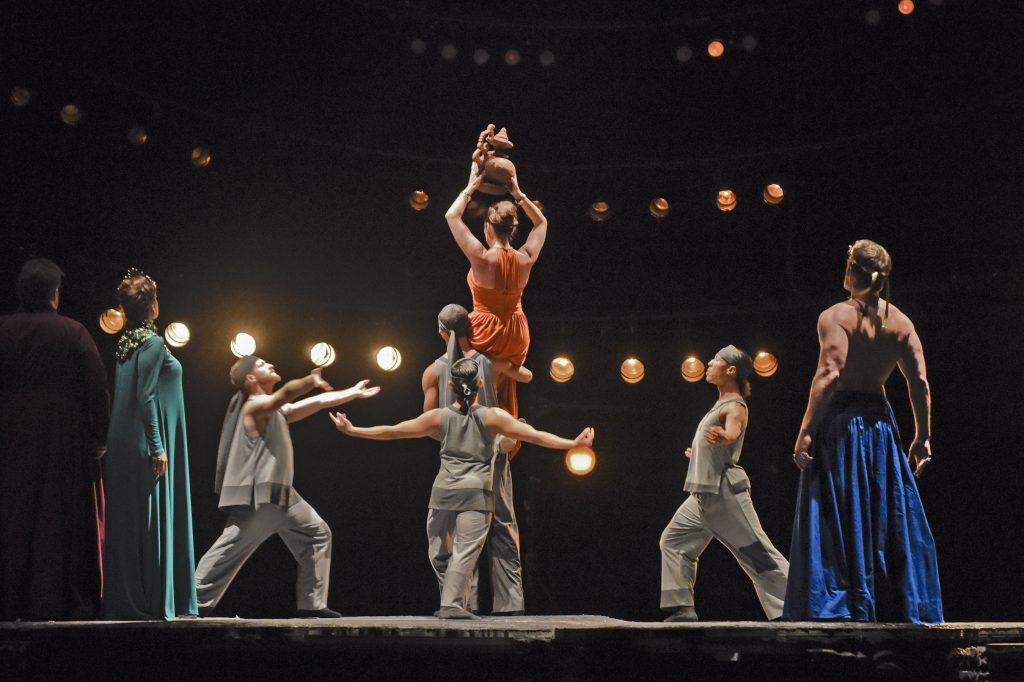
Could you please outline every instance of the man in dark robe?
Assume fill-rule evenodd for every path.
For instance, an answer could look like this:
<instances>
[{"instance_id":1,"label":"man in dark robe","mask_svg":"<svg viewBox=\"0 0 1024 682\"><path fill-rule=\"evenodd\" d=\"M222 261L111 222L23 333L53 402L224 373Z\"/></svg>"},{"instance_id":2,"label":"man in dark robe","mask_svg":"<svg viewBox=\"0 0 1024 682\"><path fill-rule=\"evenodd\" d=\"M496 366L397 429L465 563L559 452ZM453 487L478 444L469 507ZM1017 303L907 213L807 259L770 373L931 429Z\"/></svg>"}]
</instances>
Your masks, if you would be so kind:
<instances>
[{"instance_id":1,"label":"man in dark robe","mask_svg":"<svg viewBox=\"0 0 1024 682\"><path fill-rule=\"evenodd\" d=\"M79 620L96 618L102 589L103 496L101 462L109 419L109 402L106 373L94 342L82 324L57 314L63 271L48 259L34 259L25 263L18 278L19 312L0 318L0 620Z\"/></svg>"}]
</instances>

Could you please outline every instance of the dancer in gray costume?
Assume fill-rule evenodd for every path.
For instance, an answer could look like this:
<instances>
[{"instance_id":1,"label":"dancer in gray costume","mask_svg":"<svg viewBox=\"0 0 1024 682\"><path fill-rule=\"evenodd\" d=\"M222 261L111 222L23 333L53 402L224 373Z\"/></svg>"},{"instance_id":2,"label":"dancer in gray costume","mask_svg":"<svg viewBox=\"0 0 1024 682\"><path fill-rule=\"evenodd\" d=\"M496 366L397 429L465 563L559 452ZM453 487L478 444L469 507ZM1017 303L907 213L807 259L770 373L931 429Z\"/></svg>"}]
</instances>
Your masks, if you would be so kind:
<instances>
[{"instance_id":1,"label":"dancer in gray costume","mask_svg":"<svg viewBox=\"0 0 1024 682\"><path fill-rule=\"evenodd\" d=\"M330 528L292 486L294 471L293 451L288 424L305 418L323 409L337 406L354 399L372 397L380 391L379 387L367 388L367 379L343 391L333 391L316 368L306 378L290 381L275 392L274 387L281 379L271 364L254 356L246 356L234 364L230 376L232 383L238 390L229 405L222 430L218 454L215 490L220 496L219 507L229 513L223 532L199 562L195 573L200 616L210 614L244 563L263 542L275 533L281 537L298 563L296 595L298 617L340 617L339 613L327 608L332 537ZM315 388L323 389L324 393L296 402L290 402Z\"/></svg>"},{"instance_id":2,"label":"dancer in gray costume","mask_svg":"<svg viewBox=\"0 0 1024 682\"><path fill-rule=\"evenodd\" d=\"M499 437L492 468L492 487L494 502L493 518L486 545L492 586L492 615L523 615L525 611L519 532L514 509L513 487L508 452L515 446L515 441ZM494 361L470 347L468 339L469 317L465 308L456 304L449 304L442 309L438 316L438 332L452 354L475 359L480 366L483 385L478 394L478 404L487 407L498 407L495 387L496 373L505 374L517 382L526 383L532 380L532 372L523 366L514 366L508 361ZM429 365L423 373L424 411L454 403L454 395L450 386L450 362L446 353ZM474 611L478 608L477 581L474 576L470 607Z\"/></svg>"},{"instance_id":3,"label":"dancer in gray costume","mask_svg":"<svg viewBox=\"0 0 1024 682\"><path fill-rule=\"evenodd\" d=\"M354 427L343 413L330 415L338 430L352 436L382 440L436 436L441 442L441 464L431 492L427 521L429 556L441 587L441 605L435 615L441 618L467 619L476 617L468 608L472 576L484 545L494 506L492 491L491 460L494 455L494 438L499 435L555 449L567 449L575 446L592 444L594 436L593 428L585 428L575 440L561 438L518 421L502 409L475 405L478 392L483 383L478 363L469 357L451 363L451 384L455 394L454 404L425 412L418 417L392 426Z\"/></svg>"},{"instance_id":4,"label":"dancer in gray costume","mask_svg":"<svg viewBox=\"0 0 1024 682\"><path fill-rule=\"evenodd\" d=\"M691 494L679 508L662 534L660 544L662 556L661 608L674 611L665 621L672 622L697 621L693 591L699 557L712 539L716 538L730 551L751 580L768 620L781 618L787 582L788 562L773 545L763 530L751 500L749 478L738 464L747 425L747 407L744 397L750 394L747 380L752 368L751 358L732 344L720 350L707 366L706 381L718 387L719 399L699 424L691 447L685 450L689 463L684 489Z\"/></svg>"}]
</instances>

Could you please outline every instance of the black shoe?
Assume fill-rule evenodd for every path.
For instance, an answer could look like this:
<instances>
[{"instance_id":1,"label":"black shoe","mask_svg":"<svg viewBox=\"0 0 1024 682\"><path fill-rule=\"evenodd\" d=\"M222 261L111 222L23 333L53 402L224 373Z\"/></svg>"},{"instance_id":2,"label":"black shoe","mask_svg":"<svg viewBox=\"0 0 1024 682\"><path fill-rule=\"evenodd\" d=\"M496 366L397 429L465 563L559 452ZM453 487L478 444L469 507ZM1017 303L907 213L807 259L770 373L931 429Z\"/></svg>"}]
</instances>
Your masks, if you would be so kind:
<instances>
[{"instance_id":1,"label":"black shoe","mask_svg":"<svg viewBox=\"0 0 1024 682\"><path fill-rule=\"evenodd\" d=\"M693 606L683 606L678 608L675 612L666 618L664 622L672 623L683 622L698 622L698 617Z\"/></svg>"},{"instance_id":2,"label":"black shoe","mask_svg":"<svg viewBox=\"0 0 1024 682\"><path fill-rule=\"evenodd\" d=\"M434 613L435 617L443 619L456 619L475 620L480 618L477 616L471 612L459 607L449 606L442 606L439 610Z\"/></svg>"},{"instance_id":3,"label":"black shoe","mask_svg":"<svg viewBox=\"0 0 1024 682\"><path fill-rule=\"evenodd\" d=\"M325 607L324 608L312 610L300 609L296 610L296 618L341 618L343 614Z\"/></svg>"}]
</instances>

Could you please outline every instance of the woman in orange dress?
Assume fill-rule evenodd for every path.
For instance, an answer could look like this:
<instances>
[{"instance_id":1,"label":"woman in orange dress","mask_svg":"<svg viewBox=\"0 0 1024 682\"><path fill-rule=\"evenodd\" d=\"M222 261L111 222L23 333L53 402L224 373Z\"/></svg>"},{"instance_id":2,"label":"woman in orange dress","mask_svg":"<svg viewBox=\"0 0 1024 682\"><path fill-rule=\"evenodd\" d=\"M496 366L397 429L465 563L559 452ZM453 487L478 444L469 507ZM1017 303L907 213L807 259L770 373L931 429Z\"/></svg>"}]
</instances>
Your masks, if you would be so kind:
<instances>
[{"instance_id":1,"label":"woman in orange dress","mask_svg":"<svg viewBox=\"0 0 1024 682\"><path fill-rule=\"evenodd\" d=\"M473 301L473 309L470 313L470 343L473 348L495 360L505 360L516 366L522 365L527 355L530 340L528 323L521 304L522 294L546 239L547 222L540 210L520 189L515 174L510 177L509 188L514 201L497 201L488 208L484 231L486 246L477 239L461 218L474 192L483 180L474 162L466 189L461 192L445 215L455 240L470 262L471 268L467 278ZM515 380L500 374L497 378L497 395L500 407L518 418ZM518 225L519 207L534 225L522 248L516 249L509 245Z\"/></svg>"}]
</instances>

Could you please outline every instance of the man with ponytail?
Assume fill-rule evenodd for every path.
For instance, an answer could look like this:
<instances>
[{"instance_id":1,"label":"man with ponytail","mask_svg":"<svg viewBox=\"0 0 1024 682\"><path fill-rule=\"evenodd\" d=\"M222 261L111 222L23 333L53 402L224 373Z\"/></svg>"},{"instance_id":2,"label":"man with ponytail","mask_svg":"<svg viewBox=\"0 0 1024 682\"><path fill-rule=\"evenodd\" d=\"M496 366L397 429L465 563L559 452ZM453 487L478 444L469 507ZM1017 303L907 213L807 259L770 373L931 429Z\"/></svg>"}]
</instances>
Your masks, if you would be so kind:
<instances>
[{"instance_id":1,"label":"man with ponytail","mask_svg":"<svg viewBox=\"0 0 1024 682\"><path fill-rule=\"evenodd\" d=\"M487 552L490 570L492 593L492 615L522 615L525 611L519 531L514 509L512 478L508 453L517 444L512 440L499 437L492 467L494 507L491 526L487 541ZM424 412L453 403L450 367L460 357L472 358L478 363L483 384L478 393L478 403L485 407L499 407L494 381L499 374L524 383L532 381L533 373L524 366L516 366L506 360L492 360L469 345L469 315L465 308L457 304L448 304L438 314L438 332L447 347L447 352L426 368L423 374ZM479 581L475 580L470 603L473 611L478 607L476 588Z\"/></svg>"},{"instance_id":2,"label":"man with ponytail","mask_svg":"<svg viewBox=\"0 0 1024 682\"><path fill-rule=\"evenodd\" d=\"M700 422L691 445L685 452L689 462L684 488L690 495L679 508L661 536L660 545L662 555L661 608L673 611L666 622L685 622L698 620L694 605L694 588L698 559L713 537L718 539L733 555L752 582L767 618L772 621L781 618L789 563L774 546L763 530L751 499L749 478L738 464L744 440L748 420L746 399L750 393L749 376L752 370L752 361L748 354L732 345L719 350L707 366L706 381L716 386L719 394L718 400Z\"/></svg>"},{"instance_id":3,"label":"man with ponytail","mask_svg":"<svg viewBox=\"0 0 1024 682\"><path fill-rule=\"evenodd\" d=\"M461 619L476 618L469 609L472 578L485 542L495 505L491 464L495 452L494 439L499 436L560 450L593 443L594 429L586 428L573 441L541 431L517 420L502 408L478 406L477 399L484 382L479 363L470 357L453 361L450 372L453 401L449 404L426 412L415 418L395 425L367 427L355 427L344 414L332 414L331 418L338 430L351 436L380 440L433 436L441 441L440 468L432 488L427 518L428 554L438 580L441 599L437 617Z\"/></svg>"},{"instance_id":4,"label":"man with ponytail","mask_svg":"<svg viewBox=\"0 0 1024 682\"><path fill-rule=\"evenodd\" d=\"M791 549L792 568L785 606L787 620L838 619L866 622L881 621L942 622L943 616L935 546L915 480L931 461L930 430L931 399L922 344L911 319L889 301L892 260L885 247L864 238L849 246L843 285L850 297L824 310L818 318L820 354L807 405L794 448L793 460L801 470ZM916 430L908 454L904 452L899 431L885 393L885 382L897 366L906 379Z\"/></svg>"},{"instance_id":5,"label":"man with ponytail","mask_svg":"<svg viewBox=\"0 0 1024 682\"><path fill-rule=\"evenodd\" d=\"M229 378L236 391L231 400L223 424L218 451L215 491L219 496L219 507L229 514L224 530L196 567L196 581L200 615L208 615L217 604L242 566L263 541L275 534L280 536L298 563L296 617L340 617L340 613L327 607L332 541L330 527L292 486L294 475L293 449L288 425L325 409L337 406L358 398L369 398L379 393L380 387L367 388L368 380L362 380L347 390L334 391L315 368L306 378L291 380L275 391L274 386L281 380L273 364L252 355L239 359L231 368ZM297 399L315 388L322 389L323 393L301 400Z\"/></svg>"}]
</instances>

